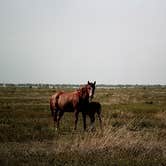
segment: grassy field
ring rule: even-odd
[[[60,124],[60,131],[58,132],[53,130],[53,123],[49,107],[49,97],[60,89],[28,88],[23,88],[7,87],[5,88],[0,88],[0,165],[65,165],[101,165],[124,166],[132,165],[135,166],[162,166],[166,165],[166,88],[146,87],[107,89],[96,89],[94,101],[99,101],[102,105],[102,118],[104,128],[102,132],[99,128],[99,123],[96,117],[96,132],[83,132],[81,113],[79,116],[79,122],[77,131],[73,131],[74,122],[73,113],[65,113]],[[73,89],[63,89],[67,91],[73,91]],[[89,127],[89,118],[87,121]]]

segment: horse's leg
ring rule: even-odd
[[[100,125],[100,129],[102,130],[102,122],[101,115],[102,114],[98,113],[98,117]]]
[[[86,113],[82,111],[83,122],[84,132],[86,129]]]
[[[57,114],[58,110],[56,109],[55,108],[53,116],[54,124],[54,130],[55,128],[55,124],[57,124]]]
[[[75,119],[75,123],[74,126],[75,124],[74,129],[75,131],[77,127],[78,118],[79,112],[77,109],[74,113]]]
[[[57,123],[57,130],[59,130],[59,128],[60,120],[64,113],[64,111],[60,111],[58,112]]]

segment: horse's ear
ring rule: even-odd
[[[90,83],[88,79],[88,84],[90,84]]]
[[[96,83],[96,81],[94,81],[94,86]]]

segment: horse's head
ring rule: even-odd
[[[79,89],[80,95],[80,97],[84,100],[90,101],[88,100],[90,99],[91,100],[92,99],[94,94],[96,81],[93,83],[88,81],[88,83],[86,85]]]
[[[89,96],[92,101],[94,95],[96,82],[95,80],[93,84],[93,82],[89,82],[88,80],[87,86],[90,87],[89,90]]]

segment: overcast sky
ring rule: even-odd
[[[98,83],[111,84],[166,84],[166,0],[0,0],[0,82],[19,83],[86,83],[88,79],[92,81],[96,80]]]

